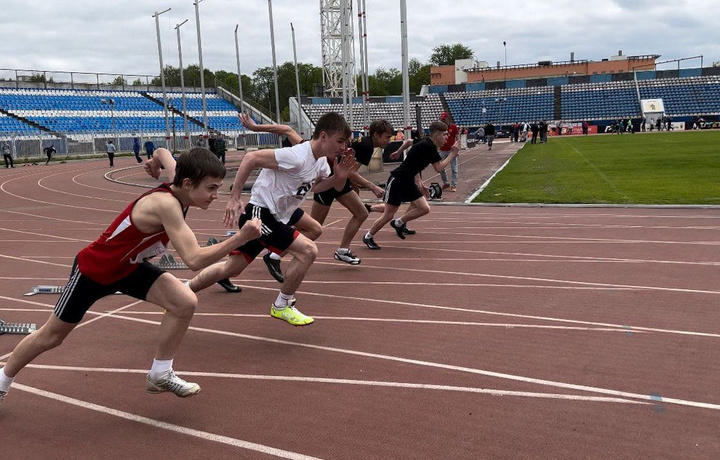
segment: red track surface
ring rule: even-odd
[[[234,458],[309,457],[355,459],[428,458],[438,459],[519,458],[587,459],[636,458],[710,459],[720,457],[720,360],[720,293],[716,281],[720,276],[720,217],[714,209],[526,208],[434,206],[430,215],[410,225],[419,232],[401,242],[389,227],[376,235],[382,251],[369,251],[357,240],[355,251],[364,261],[355,268],[331,259],[349,213],[341,207],[333,207],[318,245],[321,253],[297,296],[300,310],[317,318],[312,326],[298,329],[269,317],[268,310],[279,286],[257,261],[236,282],[244,287],[241,294],[227,294],[216,285],[199,294],[201,304],[174,364],[179,374],[202,384],[202,394],[190,399],[144,393],[144,376],[151,363],[160,309],[121,295],[99,301],[62,346],[44,355],[20,374],[0,410],[2,458]],[[0,170],[0,316],[7,321],[44,323],[58,297],[54,295],[22,296],[36,285],[64,285],[75,253],[94,238],[142,189],[105,180],[105,160]],[[221,235],[222,198],[209,211],[191,210],[187,219],[201,243]],[[130,158],[119,158],[115,177],[146,180]],[[0,361],[5,360],[21,337],[1,336]],[[173,271],[180,278],[190,277],[191,271]]]

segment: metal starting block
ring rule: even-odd
[[[30,296],[38,294],[63,294],[65,286],[40,285],[39,285],[32,288],[30,292],[23,294],[26,296]]]
[[[65,291],[65,286],[41,285],[39,285],[32,288],[30,292],[23,294],[26,296],[30,296],[38,294],[61,294]],[[114,293],[117,294],[123,294],[119,291]]]
[[[173,270],[178,269],[176,270],[188,269],[187,265],[183,261],[177,262],[172,255],[168,253],[164,253],[160,260],[157,264],[158,267],[165,270]]]
[[[34,323],[6,323],[0,320],[0,334],[13,334],[28,335],[37,330],[37,325]]]

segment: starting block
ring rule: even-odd
[[[63,294],[65,286],[40,285],[39,285],[32,288],[30,292],[23,294],[26,296],[30,296],[38,294]]]
[[[0,320],[0,335],[5,334],[14,334],[27,335],[37,330],[37,325],[34,323],[6,323]]]
[[[234,230],[231,230],[226,232],[225,236],[232,236],[236,234],[238,232]]]
[[[180,270],[184,269],[188,269],[187,265],[183,262],[177,262],[171,254],[165,253],[161,258],[157,265],[160,268],[166,270],[172,270],[176,269]]]
[[[216,238],[212,237],[207,241],[206,247],[209,246],[216,244],[219,242]]]
[[[65,286],[49,285],[39,285],[32,288],[30,292],[23,294],[26,296],[30,296],[38,294],[61,294],[65,291]],[[123,294],[119,291],[114,293],[117,294]]]

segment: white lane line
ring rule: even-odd
[[[635,393],[611,389],[536,378],[467,367],[447,364],[361,351],[284,340],[206,328],[190,326],[191,330],[263,342],[294,346],[330,352],[416,365],[425,367],[436,368],[489,377],[563,389],[602,394],[623,398],[627,398],[636,400],[657,402],[659,397],[655,395]],[[709,403],[662,396],[662,401],[666,403],[684,406],[715,410],[720,410],[720,404]],[[150,324],[159,325],[159,322],[150,320],[118,315],[112,315],[108,317]]]
[[[184,377],[222,378],[227,379],[273,381],[315,383],[396,388],[455,392],[479,394],[486,394],[494,396],[510,396],[534,398],[598,402],[612,402],[630,404],[653,404],[653,403],[621,398],[550,393],[505,390],[460,386],[399,382],[330,378],[245,374],[202,372],[182,370],[176,371]],[[127,374],[131,373],[145,375],[148,370],[138,369],[104,368],[69,366],[41,365],[31,364],[27,366],[37,369],[48,370]]]
[[[201,439],[274,456],[294,460],[309,460],[317,458],[260,444],[189,428],[153,419],[108,407],[84,401],[21,384],[13,384],[13,388],[75,406],[142,424],[161,429],[195,437]]]
[[[106,201],[118,203],[126,203],[125,199],[119,200],[121,199],[106,198],[100,197],[96,195],[91,196],[78,194],[73,193],[58,189],[54,189],[44,185],[43,181],[53,178],[60,175],[66,175],[66,173],[64,172],[50,176],[46,176],[37,181],[37,185],[41,188],[50,192],[52,192],[53,196],[63,195],[91,200],[102,201]],[[103,190],[106,191],[111,192],[114,194],[118,192],[109,190]],[[129,193],[128,191],[123,193]]]
[[[386,318],[358,317],[359,316],[325,316],[313,315],[313,318],[327,320],[369,322],[381,322],[415,324],[448,325],[494,327],[509,329],[518,328],[541,329],[548,329],[582,331],[613,332],[619,332],[626,333],[630,332],[647,333],[643,331],[633,331],[627,327],[593,327],[544,325],[513,323],[495,323],[464,321],[416,320],[418,319]],[[265,314],[229,313],[199,313],[195,312],[194,317],[216,317],[239,318],[256,318],[260,319],[269,317]],[[124,313],[128,315],[151,316],[161,316],[163,312],[153,311],[133,311]],[[29,312],[38,310],[26,309],[18,309],[0,308],[0,311],[25,311]]]
[[[497,275],[485,273],[474,273],[451,271],[446,271],[434,269],[414,269],[405,267],[401,269],[395,267],[385,266],[372,266],[364,264],[364,266],[374,269],[384,269],[396,271],[401,270],[405,272],[409,272],[426,273],[436,277],[439,274],[458,276],[484,277],[493,278],[518,280],[533,281],[544,283],[564,283],[572,285],[601,287],[618,288],[674,292],[691,293],[718,294],[720,291],[716,290],[705,290],[682,288],[678,288],[655,286],[630,285],[579,281],[530,277],[507,275]],[[337,265],[328,262],[314,261],[318,264]]]

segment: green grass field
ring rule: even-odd
[[[500,203],[576,203],[599,204],[720,204],[720,131],[691,131],[683,132],[565,137],[551,137],[547,144],[527,144],[516,153],[509,163],[476,198],[473,202]]]

